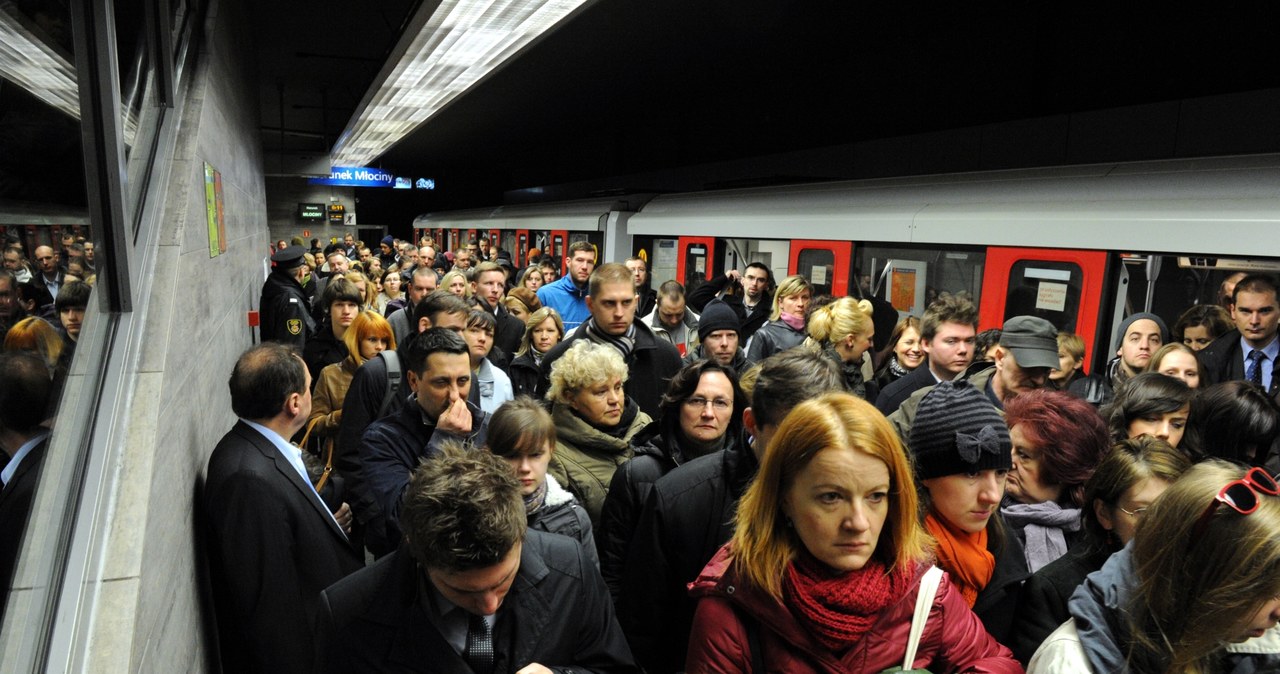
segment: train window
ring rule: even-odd
[[[1015,263],[1010,271],[1004,319],[1022,315],[1035,315],[1050,321],[1059,331],[1076,332],[1083,274],[1078,264],[1067,262],[1035,260],[1031,261],[1022,260]]]
[[[805,249],[798,252],[797,260],[796,273],[810,282],[814,288],[813,292],[814,296],[831,294],[834,277],[835,256],[832,251],[824,249]]]
[[[864,290],[890,301],[902,314],[920,316],[929,303],[941,293],[965,294],[977,305],[981,296],[986,256],[985,249],[976,247],[950,247],[945,249],[916,246],[895,246],[867,245],[858,247],[855,269],[851,272]]]

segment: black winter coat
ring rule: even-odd
[[[538,398],[537,388],[540,372],[538,367],[535,363],[531,354],[527,353],[513,358],[506,371],[511,381],[514,395],[518,396],[525,395]]]
[[[309,302],[300,284],[286,272],[273,271],[264,283],[260,300],[260,332],[262,341],[276,341],[301,347],[316,334],[317,325],[311,315]]]
[[[467,403],[472,416],[472,431],[465,438],[435,431],[435,425],[427,420],[415,397],[410,397],[398,413],[373,423],[365,432],[359,450],[361,459],[359,484],[368,491],[380,511],[368,524],[366,544],[376,556],[395,550],[402,536],[398,518],[402,499],[412,473],[422,460],[438,453],[442,443],[451,440],[463,442],[468,448],[483,447],[487,439],[488,415],[475,404]]]
[[[1078,546],[1062,557],[1048,564],[1027,579],[1021,590],[1021,596],[1013,622],[1013,628],[1007,640],[1000,640],[1013,650],[1016,657],[1025,665],[1047,637],[1070,617],[1067,606],[1068,600],[1089,574],[1099,570],[1111,555],[1106,552],[1091,552],[1084,550],[1084,546]]]
[[[319,380],[320,373],[327,365],[340,362],[348,357],[349,351],[345,343],[334,336],[331,323],[327,320],[322,323],[314,337],[309,339],[303,349],[303,359],[312,377],[312,390]]]
[[[678,421],[659,420],[651,423],[632,440],[636,446],[636,454],[615,472],[601,514],[601,523],[597,543],[599,547],[602,573],[615,601],[619,598],[629,545],[654,483],[688,460],[672,434],[678,433]],[[736,427],[731,427],[728,433],[729,439],[737,435]],[[728,447],[736,447],[736,442],[729,440]]]
[[[511,674],[535,661],[557,672],[633,673],[638,671],[616,620],[602,580],[578,543],[563,537],[530,530],[524,540],[517,575],[497,613],[493,632],[494,674]],[[333,673],[421,672],[435,674],[470,674],[473,670],[440,634],[421,607],[431,604],[421,593],[422,575],[407,549],[401,546],[395,553],[329,587],[319,597],[317,642],[321,647],[321,671]]]
[[[988,536],[988,551],[995,556],[995,568],[988,584],[978,595],[973,610],[982,622],[988,633],[1001,644],[1009,644],[1015,626],[1014,619],[1015,611],[1019,605],[1024,581],[1029,577],[1023,546],[1010,529],[1005,526],[1003,547],[999,548],[994,536]],[[998,512],[993,517],[1000,517]]]
[[[758,465],[753,451],[746,443],[694,460],[671,471],[655,483],[641,513],[628,553],[618,608],[620,622],[641,665],[651,674],[683,671],[696,604],[687,591],[687,584],[695,579],[721,546],[732,538],[737,502],[754,476]]]

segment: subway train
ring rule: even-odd
[[[1087,371],[1116,352],[1112,327],[1133,311],[1153,311],[1171,324],[1190,304],[1217,302],[1220,282],[1235,271],[1280,272],[1280,154],[1076,166],[802,184],[772,187],[624,197],[425,214],[413,221],[416,235],[430,235],[451,249],[480,234],[524,261],[531,246],[560,259],[569,244],[582,239],[596,245],[603,261],[620,261],[634,254],[647,258],[654,284],[674,278],[692,287],[710,277],[758,260],[773,269],[776,277],[797,273],[812,281],[816,293],[854,296],[871,293],[889,300],[902,315],[919,315],[938,292],[966,292],[978,303],[981,329],[999,327],[1008,316],[1031,313],[1085,338]]]

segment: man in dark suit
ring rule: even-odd
[[[1251,274],[1239,280],[1233,288],[1231,311],[1237,329],[1220,336],[1197,354],[1205,370],[1205,377],[1200,386],[1206,386],[1230,380],[1248,380],[1275,397],[1280,390],[1280,377],[1275,376],[1274,369],[1280,357],[1280,341],[1276,338],[1280,330],[1280,303],[1277,299],[1277,280],[1272,276],[1261,274]]]
[[[415,471],[401,510],[406,536],[396,552],[325,590],[320,599],[318,642],[323,650],[317,661],[328,672],[430,672],[440,674],[549,674],[553,671],[594,672],[638,672],[615,616],[602,575],[573,538],[529,530],[519,485],[509,465],[485,450],[470,450],[451,444]]]
[[[308,480],[299,450],[286,440],[302,428],[311,410],[310,377],[297,350],[272,341],[251,348],[238,359],[230,380],[232,407],[241,420],[222,438],[210,457],[203,501],[207,518],[206,537],[225,672],[310,672],[314,670],[314,617],[321,590],[362,566],[362,557],[348,542],[344,528],[349,526],[351,512],[344,502],[335,516],[323,503]]]
[[[0,353],[0,449],[4,452],[7,463],[0,472],[0,542],[0,616],[6,603],[32,502],[44,459],[49,430],[41,425],[46,418],[51,388],[49,371],[43,360],[28,352],[11,351]]]

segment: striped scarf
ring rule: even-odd
[[[626,332],[622,335],[616,336],[608,334],[599,329],[592,317],[586,324],[586,334],[595,343],[612,346],[620,352],[625,362],[630,362],[630,358],[635,346],[636,327],[634,323],[630,324]]]

